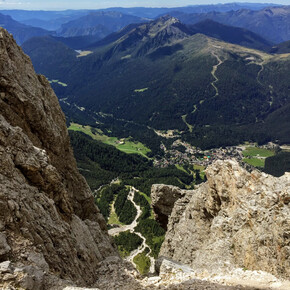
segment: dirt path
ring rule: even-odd
[[[139,232],[135,232],[134,229],[137,225],[137,221],[140,216],[141,216],[142,212],[142,211],[139,205],[137,205],[134,201],[134,195],[138,190],[133,187],[130,187],[130,191],[129,194],[127,198],[132,202],[135,207],[137,211],[137,214],[134,220],[130,225],[126,225],[116,228],[111,229],[108,231],[109,235],[114,236],[115,236],[121,233],[129,230],[130,232],[134,233],[139,236],[142,240],[143,241],[141,245],[136,250],[132,251],[128,257],[125,259],[133,263],[136,268],[136,264],[133,261],[134,257],[141,253],[148,247],[150,251],[145,255],[150,258],[150,260],[151,264],[149,272],[154,274],[155,268],[155,262],[154,258],[150,256],[151,250],[149,246],[147,245],[145,237],[140,233]]]
[[[186,120],[187,115],[183,115],[182,118],[183,121],[187,126],[190,132],[192,133],[193,129],[193,126],[189,124]]]
[[[137,221],[140,216],[142,213],[140,206],[136,205],[136,204],[133,199],[134,199],[134,195],[135,189],[133,188],[131,188],[128,196],[128,200],[130,200],[134,205],[137,210],[137,214],[134,220],[130,225],[126,225],[116,228],[111,229],[108,231],[109,235],[114,236],[115,236],[122,232],[128,231],[134,232],[134,229],[137,225]]]
[[[257,75],[257,79],[256,77],[258,83],[261,85],[263,85],[260,80],[260,76],[264,69],[264,61],[258,64],[262,67],[261,68],[258,73]]]
[[[213,98],[217,97],[219,94],[218,87],[217,89],[216,84],[219,80],[216,75],[216,72],[218,68],[223,62],[217,54],[214,53],[216,52],[212,52],[212,55],[217,58],[218,62],[218,64],[214,65],[212,70],[211,73],[215,80],[212,82],[211,83],[211,84],[215,90],[216,92],[215,96]]]

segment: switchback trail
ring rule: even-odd
[[[214,53],[216,52],[212,52],[212,55],[217,58],[218,62],[218,64],[214,65],[212,70],[211,73],[215,80],[212,82],[211,83],[211,84],[215,90],[216,92],[215,96],[213,98],[217,97],[219,94],[218,87],[217,89],[216,84],[219,80],[216,75],[216,72],[218,68],[223,62],[217,54]]]
[[[261,81],[260,80],[260,76],[264,69],[264,61],[258,64],[262,67],[261,68],[258,73],[257,76],[257,82],[261,85],[263,85]]]
[[[149,273],[154,273],[155,262],[154,258],[150,256],[151,250],[149,246],[147,245],[145,237],[140,233],[139,232],[135,232],[134,229],[137,225],[138,224],[137,219],[141,216],[142,212],[140,206],[135,203],[134,198],[135,192],[139,191],[133,187],[130,187],[130,191],[128,195],[127,199],[131,201],[135,207],[137,211],[137,214],[134,220],[130,225],[126,225],[116,228],[111,229],[108,231],[109,235],[114,236],[115,236],[121,233],[129,230],[132,233],[134,233],[140,237],[143,241],[141,245],[136,250],[132,251],[128,257],[125,259],[131,262],[136,266],[136,265],[133,261],[134,257],[141,253],[147,248],[149,249],[149,252],[145,255],[150,258],[150,260],[151,264]]]
[[[131,187],[129,194],[127,198],[129,200],[133,203],[137,211],[137,214],[133,222],[129,225],[119,226],[121,227],[111,229],[108,231],[109,235],[114,236],[115,236],[121,233],[129,230],[130,232],[134,232],[134,229],[137,225],[137,221],[140,216],[142,213],[140,206],[136,205],[136,203],[134,201],[134,197],[135,189]]]

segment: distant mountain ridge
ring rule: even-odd
[[[290,40],[290,6],[285,6],[281,7],[268,7],[261,10],[255,11],[247,9],[243,9],[235,11],[221,12],[198,13],[190,14],[182,13],[177,11],[169,14],[178,18],[182,22],[186,24],[195,24],[201,21],[208,19],[221,23],[237,27],[245,28],[258,34],[270,41],[277,43]]]
[[[164,14],[174,11],[180,11],[184,13],[207,13],[213,11],[225,12],[226,11],[245,9],[258,10],[271,6],[282,6],[268,3],[243,3],[238,2],[234,3],[221,4],[209,5],[193,5],[184,7],[164,8],[156,8],[136,7],[130,8],[114,7],[98,10],[76,10],[54,11],[7,10],[2,10],[1,13],[9,15],[15,20],[26,24],[43,28],[49,30],[54,30],[58,29],[60,25],[83,16],[87,15],[92,12],[105,11],[115,11],[139,17],[152,18],[157,18]]]
[[[25,25],[18,22],[12,19],[10,16],[4,15],[0,13],[0,26],[12,33],[16,41],[20,44],[21,44],[27,40],[32,37],[45,35],[52,34],[52,32],[39,28]]]
[[[134,23],[140,23],[146,21],[146,20],[138,17],[124,14],[117,12],[109,11],[105,12],[102,11],[98,12],[92,12],[87,15],[77,19],[64,24],[61,27],[58,31],[58,36],[69,37],[96,35],[102,38],[108,35],[113,32],[117,31],[129,24]]]
[[[261,50],[265,50],[271,46],[272,42],[268,41],[259,35],[249,30],[242,28],[225,25],[209,19],[199,22],[194,25],[189,26],[193,32],[205,34],[205,35],[222,40],[227,42],[257,49]]]

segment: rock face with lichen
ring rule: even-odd
[[[56,97],[45,77],[36,75],[30,60],[16,44],[12,37],[4,29],[0,28],[0,288],[12,285],[26,289],[41,289],[50,288],[56,285],[90,285],[97,280],[97,270],[100,262],[111,256],[118,256],[107,233],[105,221],[96,206],[89,188],[83,177],[78,173],[75,160],[70,145],[64,117]]]
[[[289,278],[290,274],[290,174],[286,174],[282,177],[278,178],[256,171],[250,173],[240,167],[236,161],[217,161],[206,170],[207,182],[200,185],[196,190],[190,191],[175,202],[174,207],[169,217],[168,230],[160,254],[164,256],[188,265],[200,272],[216,274],[236,268],[240,268],[252,270],[262,270],[279,277]],[[158,191],[152,191],[152,200],[164,200],[169,191],[168,186],[164,186],[164,197],[160,197],[162,189],[159,185]],[[158,202],[153,207],[159,207]]]

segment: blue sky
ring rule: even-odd
[[[66,9],[94,9],[110,7],[135,7],[139,6],[150,7],[174,7],[190,5],[203,4],[230,3],[236,1],[230,0],[130,0],[73,0],[67,0],[63,1],[59,0],[0,0],[0,9],[25,9],[34,10],[41,9],[50,10],[57,9],[55,10]],[[246,2],[263,3],[267,2],[281,4],[290,5],[290,0],[240,0],[239,2]]]

